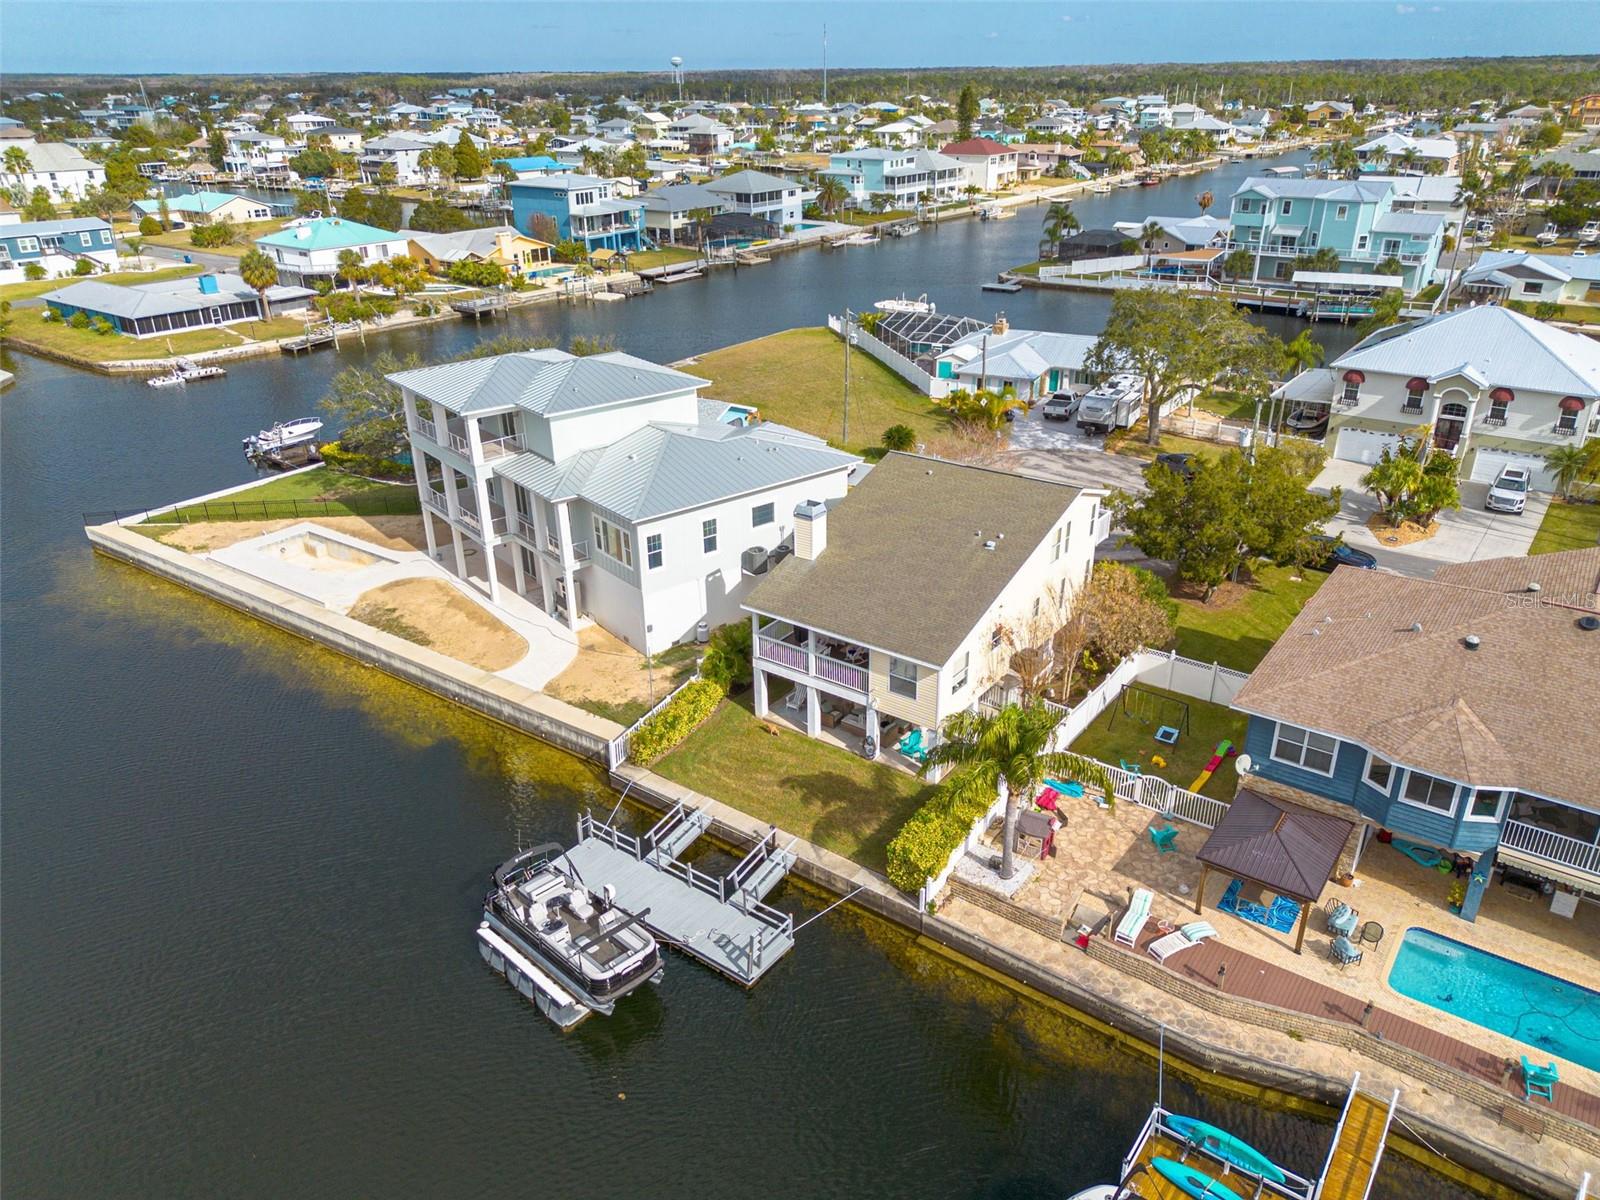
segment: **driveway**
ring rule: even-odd
[[[1142,475],[1144,461],[1129,456],[1106,453],[1103,448],[1104,437],[1080,432],[1075,421],[1044,421],[1041,415],[1042,405],[1030,410],[1011,426],[1010,449],[1002,464],[1009,469],[1080,487],[1120,488],[1133,492],[1144,491]]]
[[[1331,459],[1312,485],[1312,490],[1324,492],[1335,485],[1344,488],[1341,512],[1326,524],[1327,533],[1343,535],[1347,544],[1374,554],[1380,566],[1404,574],[1428,579],[1441,564],[1526,555],[1552,498],[1548,494],[1530,493],[1523,514],[1513,515],[1485,511],[1484,504],[1489,484],[1468,482],[1460,483],[1462,509],[1443,513],[1438,517],[1439,531],[1431,538],[1399,549],[1383,546],[1366,527],[1366,520],[1379,510],[1374,498],[1360,489],[1359,481],[1368,469],[1367,465]]]

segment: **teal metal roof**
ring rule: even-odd
[[[382,242],[404,240],[404,235],[338,217],[323,217],[299,222],[280,231],[257,239],[257,245],[305,251],[346,248]]]

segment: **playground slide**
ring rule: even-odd
[[[1214,772],[1221,764],[1224,757],[1230,757],[1236,753],[1230,739],[1224,739],[1217,744],[1214,754],[1208,761],[1202,771],[1190,786],[1189,791],[1198,792],[1211,777]]]

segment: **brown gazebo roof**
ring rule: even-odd
[[[1350,821],[1269,797],[1246,788],[1239,791],[1225,815],[1196,855],[1199,860],[1228,874],[1258,883],[1273,891],[1307,903],[1317,902],[1355,825]]]

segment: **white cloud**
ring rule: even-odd
[[[1063,15],[1060,19],[1064,22],[1071,22],[1074,18],[1070,15]]]
[[[1397,4],[1395,8],[1396,13],[1400,15],[1407,15],[1417,12],[1415,5]]]
[[[999,34],[997,32],[991,31],[984,36],[988,39],[994,39],[998,38]]]

